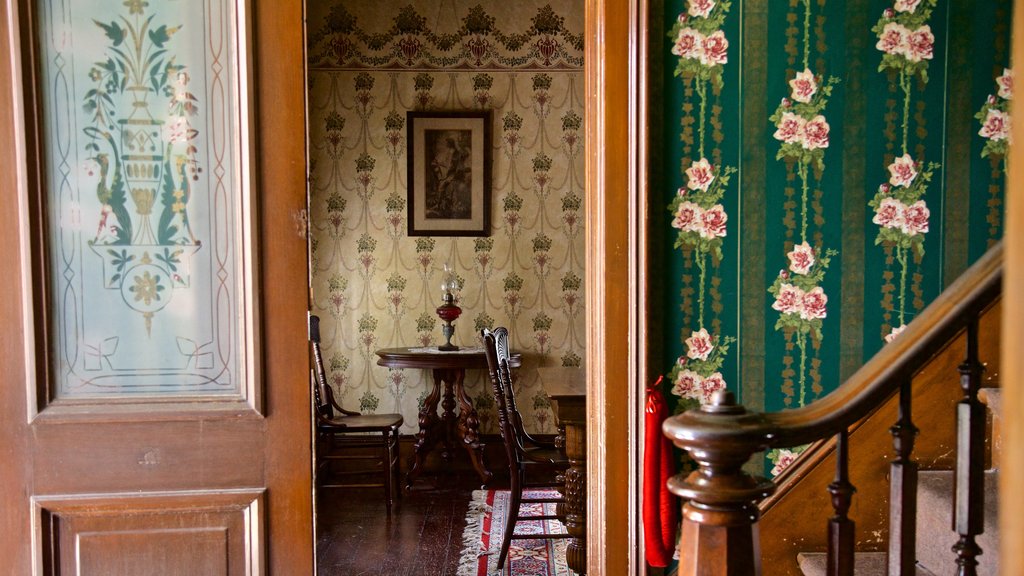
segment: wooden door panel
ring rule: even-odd
[[[262,490],[227,490],[200,492],[43,497],[34,499],[34,508],[39,527],[34,556],[41,561],[41,573],[47,575],[71,574],[89,576],[160,574],[190,576],[202,574],[248,575],[261,573],[263,542]]]
[[[230,57],[245,71],[237,79],[221,78],[196,96],[205,109],[242,123],[236,133],[214,119],[194,125],[216,134],[217,145],[234,140],[236,149],[210,155],[202,175],[238,169],[238,185],[210,186],[211,204],[242,203],[233,221],[218,211],[215,230],[189,248],[215,252],[209,271],[215,301],[208,318],[189,306],[186,291],[200,285],[196,276],[173,287],[181,308],[142,310],[129,286],[109,293],[126,298],[101,310],[135,322],[135,336],[121,336],[121,351],[130,344],[151,362],[131,375],[115,374],[118,383],[134,394],[77,397],[56,393],[70,366],[80,374],[109,367],[106,350],[86,349],[80,304],[62,326],[53,320],[84,279],[80,271],[49,259],[49,249],[92,266],[110,265],[92,242],[97,224],[83,222],[77,245],[67,243],[75,228],[56,239],[46,234],[78,216],[56,205],[69,197],[96,202],[96,189],[68,190],[68,181],[48,173],[47,138],[69,150],[77,125],[48,136],[45,101],[80,110],[82,102],[43,97],[53,86],[39,61],[71,31],[60,23],[43,39],[38,30],[64,16],[55,9],[41,22],[40,5],[82,10],[78,0],[7,0],[0,9],[0,43],[8,57],[0,61],[0,166],[0,214],[9,225],[0,228],[0,316],[7,326],[0,339],[0,444],[5,452],[0,481],[0,573],[16,575],[71,574],[111,576],[280,574],[301,576],[313,573],[310,393],[305,320],[308,300],[306,237],[294,218],[306,205],[302,0],[180,0],[180,6],[110,1],[111,13],[97,16],[101,21],[133,22],[138,10],[170,10],[174,21],[148,38],[167,43],[183,35],[174,25],[199,26],[194,12],[208,9],[248,31],[231,47],[218,32],[203,28],[214,70],[225,70]],[[207,369],[211,358],[221,358],[230,348],[241,356],[223,365],[234,374],[226,391],[175,392],[161,399],[153,390],[164,370]],[[169,346],[146,345],[150,321],[155,336],[173,317],[239,321],[222,342],[211,346],[197,340]],[[68,64],[74,51],[47,60],[67,78],[89,72],[91,60],[76,68]],[[123,31],[111,26],[98,34],[113,44]],[[219,97],[235,88],[242,94],[236,106]],[[237,276],[227,281],[221,266],[238,262]],[[52,344],[80,339],[67,355]],[[141,264],[150,255],[167,257],[135,245]],[[91,343],[112,342],[107,334],[88,334]],[[48,200],[55,180],[62,188],[60,200]],[[72,173],[82,168],[71,160],[61,165]],[[99,156],[80,146],[81,158]],[[82,354],[94,354],[88,364],[81,363]],[[172,98],[173,89],[152,96]],[[111,129],[131,125],[131,117]]]
[[[210,419],[155,424],[144,422],[108,422],[100,424],[38,423],[34,426],[33,457],[36,494],[60,493],[66,490],[69,474],[75,474],[75,490],[83,493],[223,488],[262,485],[265,457],[261,447],[265,437],[266,424],[262,418],[249,417],[242,421]],[[88,474],[70,472],[88,470]]]

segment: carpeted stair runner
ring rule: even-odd
[[[887,554],[883,552],[864,552],[855,554],[855,563],[854,574],[858,576],[885,576],[887,572]],[[800,567],[806,576],[826,576],[826,553],[802,553],[797,555]],[[935,576],[919,564],[915,567],[917,576]]]

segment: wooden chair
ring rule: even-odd
[[[482,337],[492,385],[498,412],[498,423],[508,459],[511,486],[509,504],[504,534],[497,566],[499,570],[504,566],[512,539],[535,539],[568,538],[567,533],[515,534],[515,526],[518,520],[543,520],[560,518],[556,515],[542,515],[520,516],[520,504],[525,503],[563,503],[565,498],[523,498],[523,488],[552,487],[560,484],[549,482],[527,482],[527,470],[538,467],[563,471],[568,467],[568,461],[564,454],[550,442],[539,441],[525,431],[522,418],[516,406],[509,363],[510,358],[508,332],[505,327],[498,327],[493,332],[487,329],[482,330]]]
[[[386,510],[390,513],[399,473],[399,454],[398,448],[399,430],[404,420],[401,414],[362,414],[342,408],[335,399],[332,388],[328,385],[322,357],[318,315],[309,315],[309,338],[312,346],[314,365],[313,398],[314,396],[316,475],[317,483],[321,488],[384,487]],[[326,480],[328,476],[365,476],[378,472],[379,467],[384,474],[382,483],[342,483]],[[329,468],[332,461],[371,460],[375,462],[374,469],[334,471]]]

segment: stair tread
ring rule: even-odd
[[[955,555],[951,549],[959,537],[952,528],[954,473],[950,471],[921,471],[918,480],[917,525],[918,529],[917,546],[917,560],[937,576],[956,576]],[[984,553],[978,557],[978,574],[998,574],[998,471],[992,470],[985,473],[984,533],[978,536],[976,541]]]
[[[883,552],[859,552],[855,554],[854,571],[855,576],[885,576],[887,572],[887,554]],[[798,560],[801,570],[805,576],[826,576],[827,553],[799,553]],[[919,563],[916,568],[917,576],[935,576]]]

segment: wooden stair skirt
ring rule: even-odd
[[[805,407],[772,414],[748,412],[726,391],[720,391],[710,405],[668,419],[664,432],[678,446],[689,451],[699,470],[671,478],[669,488],[685,500],[679,576],[822,574],[832,576],[887,574],[981,575],[998,574],[997,479],[999,414],[989,417],[983,400],[996,410],[1000,398],[994,375],[986,373],[985,366],[998,366],[1002,247],[997,245],[925,310],[900,337],[890,343],[833,393]],[[742,466],[753,455],[772,448],[809,444],[808,449],[773,482],[749,475]]]

